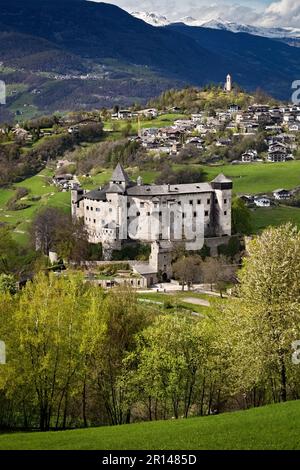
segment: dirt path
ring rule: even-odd
[[[190,297],[186,297],[184,298],[180,298],[180,301],[190,304],[202,306],[206,307],[210,307],[210,303],[209,301],[197,298]]]

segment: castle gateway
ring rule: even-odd
[[[85,191],[81,189],[72,191],[72,216],[78,219],[82,218],[89,234],[89,241],[94,244],[101,243],[106,253],[121,249],[123,244],[131,240],[146,243],[154,243],[165,242],[174,243],[179,242],[184,243],[187,251],[196,251],[201,249],[206,242],[213,241],[214,246],[224,243],[224,237],[231,237],[231,221],[232,181],[221,174],[210,183],[167,185],[144,185],[140,176],[135,184],[130,179],[120,164],[118,164],[109,183],[105,187],[90,191]]]

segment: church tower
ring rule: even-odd
[[[230,74],[228,74],[226,78],[225,91],[229,93],[232,91],[232,78]]]

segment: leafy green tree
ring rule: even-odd
[[[244,235],[248,235],[252,233],[251,212],[247,207],[242,199],[238,198],[234,198],[232,204],[232,221],[233,229],[234,233],[242,234]]]
[[[102,291],[83,283],[81,277],[59,278],[53,275],[48,278],[41,273],[33,283],[29,283],[21,292],[17,300],[6,297],[0,296],[0,305],[4,298],[8,304],[10,331],[1,331],[1,335],[6,342],[9,360],[9,368],[0,370],[0,381],[3,385],[7,397],[14,397],[14,403],[27,415],[32,409],[37,418],[39,427],[41,431],[49,430],[51,426],[60,427],[66,427],[71,397],[80,385],[81,374],[87,360],[103,331],[102,312],[101,308],[103,296]]]
[[[244,261],[244,265],[239,277],[240,286],[239,293],[239,301],[232,303],[229,309],[237,334],[237,345],[239,381],[244,391],[263,389],[266,401],[285,401],[290,397],[295,397],[299,393],[300,379],[298,368],[292,364],[292,343],[300,339],[300,232],[290,224],[276,228],[268,229],[250,243],[248,249],[249,255]],[[265,391],[269,391],[268,397]]]

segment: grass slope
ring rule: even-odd
[[[208,180],[211,180],[220,173],[224,173],[225,175],[233,180],[234,188],[235,193],[257,194],[262,193],[269,193],[279,188],[292,189],[300,186],[300,160],[288,162],[283,163],[267,164],[260,163],[256,164],[227,165],[214,167],[204,167]]]
[[[84,430],[45,433],[11,434],[0,436],[0,449],[5,450],[135,450],[143,449],[150,450],[246,450],[289,450],[300,449],[300,402],[290,402],[285,404],[274,405],[262,408],[216,416],[184,420],[135,424],[116,427],[106,427]]]
[[[6,206],[7,202],[14,194],[14,189],[0,189],[0,222],[8,223],[12,228],[14,237],[19,243],[25,245],[28,241],[28,230],[36,213],[42,208],[48,206],[56,207],[70,212],[70,193],[66,192],[59,192],[56,187],[47,185],[46,178],[52,174],[48,170],[44,170],[39,174],[14,185],[13,188],[23,187],[29,190],[29,195],[22,201],[30,206],[25,209],[17,211],[9,211]],[[34,201],[30,200],[33,197],[38,197],[41,199]]]

